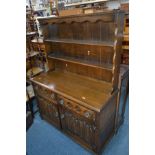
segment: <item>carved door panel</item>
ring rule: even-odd
[[[60,116],[61,120],[62,128],[65,132],[73,135],[78,137],[83,141],[89,145],[90,147],[95,148],[95,132],[96,128],[94,122],[82,116],[74,111],[72,107],[72,109],[64,106],[65,105],[60,105]]]
[[[59,114],[57,106],[53,103],[51,102],[53,101],[49,101],[39,96],[37,96],[39,109],[42,117],[46,119],[59,128],[60,128],[60,123]]]

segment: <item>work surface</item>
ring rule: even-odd
[[[90,78],[75,74],[67,72],[57,71],[51,71],[49,72],[40,74],[32,79],[33,82],[41,85],[63,96],[75,100],[73,101],[78,101],[85,106],[97,111],[100,111],[102,108],[106,103],[111,96],[110,91],[111,93],[112,87],[111,83],[103,82],[104,81],[95,80]]]

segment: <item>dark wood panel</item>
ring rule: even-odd
[[[112,44],[111,44],[114,40],[114,30],[115,24],[111,22],[112,23],[105,23],[101,21],[98,21],[95,23],[86,22],[82,23],[79,27],[79,23],[75,22],[71,23],[72,24],[63,23],[55,25],[51,25],[49,28],[49,31],[53,32],[53,30],[57,29],[56,30],[56,32],[54,32],[54,35],[52,33],[48,33],[52,36],[47,35],[51,38],[46,41],[54,40],[54,38],[56,42],[56,37],[58,42],[60,38],[63,41],[67,40],[67,39],[71,41],[72,42],[71,40],[75,41],[82,40],[90,42],[90,40],[93,44],[93,40],[95,42],[101,42],[100,45],[103,41],[103,45],[105,41],[106,43],[107,41],[107,45],[111,45],[112,47]]]
[[[82,23],[87,21],[90,22],[98,22],[96,21],[110,22],[114,21],[115,17],[115,13],[117,12],[111,11],[104,11],[106,12],[98,13],[89,14],[77,15],[79,16],[75,15],[62,17],[48,17],[38,19],[41,24],[41,25],[48,24],[48,23],[51,24],[66,23],[72,24],[70,23],[75,22]],[[120,11],[119,11],[120,13],[122,12]]]
[[[51,103],[50,101],[43,98],[39,96],[37,96],[38,104],[41,116],[42,116],[43,119],[44,117],[49,119],[50,122],[54,125],[59,128],[61,128],[60,122],[58,109],[54,103],[53,104],[51,100]]]
[[[77,57],[73,57],[65,55],[59,53],[55,54],[57,53],[51,53],[48,57],[54,60],[63,61],[67,63],[67,62],[69,63],[73,63],[85,66],[88,66],[100,69],[108,70],[112,72],[112,64],[108,63],[110,64],[102,62],[100,60],[96,60],[92,59],[91,55],[89,58],[81,59]]]
[[[92,78],[105,81],[107,82],[111,82],[112,80],[112,71],[105,68],[99,68],[98,66],[98,68],[94,66],[85,64],[76,63],[76,61],[72,62],[74,61],[66,61],[62,59],[60,61],[60,59],[58,60],[53,61],[55,62],[55,68],[59,70],[64,71],[75,73],[80,75],[87,76],[91,78]]]
[[[114,52],[112,47],[104,46],[84,45],[76,44],[58,43],[52,43],[51,49],[48,50],[52,50],[47,53],[53,52],[55,55],[66,56],[72,58],[83,60],[89,61],[91,62],[95,61],[99,63],[111,64],[112,65],[113,58],[113,54]]]

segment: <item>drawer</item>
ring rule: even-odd
[[[36,85],[33,85],[34,89],[36,94],[42,97],[54,102],[55,104],[56,102],[56,94],[50,90],[42,86],[38,85],[34,84]]]
[[[65,108],[83,117],[92,121],[95,121],[95,112],[85,107],[80,105],[77,103],[66,98],[63,98],[65,97],[59,95],[58,98],[58,103]]]

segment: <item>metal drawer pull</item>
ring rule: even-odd
[[[65,118],[64,117],[64,114],[61,114],[61,119]]]
[[[89,112],[85,112],[84,115],[84,116],[88,118],[89,116],[90,118],[90,113]]]
[[[51,98],[54,99],[55,98],[55,94],[53,93],[52,92]]]
[[[64,100],[62,99],[58,102],[62,105],[64,104]]]

